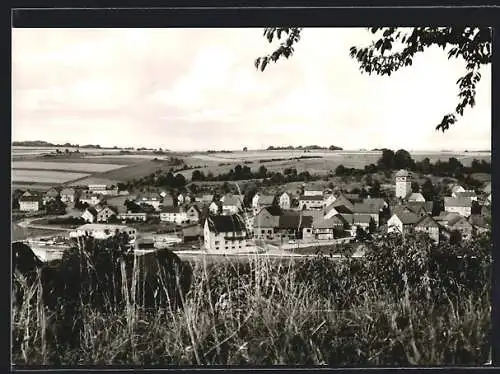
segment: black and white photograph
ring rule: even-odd
[[[345,27],[79,28],[12,28],[11,246],[12,250],[11,359],[13,367],[220,367],[318,366],[333,367],[487,366],[492,364],[492,235],[492,26],[447,27],[445,22],[441,27]]]

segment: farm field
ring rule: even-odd
[[[99,163],[84,163],[64,162],[24,161],[14,161],[12,164],[12,169],[49,170],[58,170],[80,172],[87,172],[91,173],[98,172],[104,172],[119,168],[124,167],[124,165],[115,164]]]
[[[89,173],[78,173],[61,171],[43,170],[26,170],[12,169],[12,179],[14,183],[19,182],[34,182],[44,184],[59,184],[78,179],[83,178],[90,175]]]

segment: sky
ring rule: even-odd
[[[262,149],[271,146],[302,145],[339,146],[345,149],[402,148],[409,150],[491,150],[491,67],[482,70],[474,109],[467,108],[463,117],[445,133],[434,130],[444,115],[453,111],[458,101],[456,80],[466,72],[463,60],[448,60],[442,49],[433,48],[415,57],[412,66],[401,69],[389,77],[362,74],[356,61],[349,56],[350,46],[368,46],[374,36],[364,28],[305,28],[292,58],[268,65],[264,72],[256,71],[254,59],[269,52],[276,46],[267,42],[260,28],[214,29],[12,29],[12,35],[12,141],[43,140],[55,143],[99,144],[103,146],[146,147],[185,151],[210,150]]]

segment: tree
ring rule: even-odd
[[[434,187],[430,179],[427,179],[423,184],[421,190],[422,194],[426,201],[431,201],[435,198],[436,194]]]
[[[450,234],[450,236],[449,241],[451,245],[456,245],[461,243],[462,241],[462,236],[461,232],[457,230],[453,230]]]
[[[381,195],[381,185],[379,181],[378,180],[374,180],[372,185],[370,189],[370,196],[375,197],[380,197]]]
[[[409,152],[403,149],[399,149],[394,155],[394,163],[393,167],[396,169],[414,169],[415,167],[415,163],[411,156]]]
[[[350,56],[358,61],[362,73],[385,75],[389,76],[401,68],[412,65],[413,58],[418,54],[433,46],[441,47],[448,54],[448,58],[462,58],[465,62],[466,74],[457,80],[459,101],[453,113],[446,114],[435,128],[444,132],[457,121],[457,117],[463,115],[464,109],[475,105],[476,87],[481,78],[480,71],[482,67],[491,63],[492,51],[492,27],[415,27],[409,28],[387,27],[372,27],[367,29],[378,38],[367,47],[362,48],[354,46],[350,48]],[[263,72],[270,61],[275,62],[284,57],[288,58],[293,55],[295,45],[300,39],[302,28],[296,27],[289,28],[273,27],[264,29],[264,35],[270,43],[275,39],[282,40],[278,48],[268,55],[258,57],[255,61],[255,67]],[[403,45],[398,51],[392,51],[394,45]]]
[[[247,147],[244,147],[243,150],[245,152],[249,151],[248,150]]]
[[[47,214],[51,215],[55,215],[66,214],[66,209],[65,211],[66,205],[59,199],[51,199],[46,203],[45,208]]]
[[[386,170],[390,170],[394,168],[394,161],[395,155],[393,151],[388,149],[384,149],[382,152],[382,157],[378,160],[377,165],[381,168]]]
[[[412,192],[417,193],[419,192],[420,188],[419,184],[415,181],[412,181],[411,184],[411,188]]]

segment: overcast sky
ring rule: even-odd
[[[413,65],[387,77],[361,75],[356,61],[349,57],[349,47],[369,45],[372,35],[365,29],[316,28],[304,30],[293,57],[268,66],[265,72],[256,71],[253,60],[271,49],[259,28],[249,29],[12,29],[13,140],[44,140],[52,142],[163,148],[177,150],[240,149],[245,145],[250,149],[266,148],[270,145],[336,145],[348,149],[384,147],[395,149],[422,150],[463,149],[474,150],[491,149],[491,69],[484,69],[477,93],[475,109],[468,108],[464,117],[445,134],[435,130],[443,115],[453,110],[457,102],[457,80],[465,71],[463,60],[449,60],[441,49],[432,49],[415,58]]]

